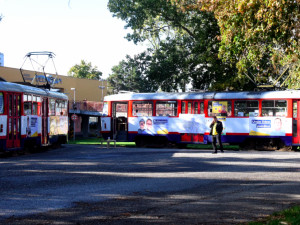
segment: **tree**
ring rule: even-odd
[[[289,87],[299,86],[300,77],[299,70],[300,70],[299,63],[300,45],[299,41],[300,33],[299,15],[300,15],[299,1],[293,0],[238,0],[234,1],[220,0],[214,0],[210,1],[204,0],[171,0],[180,12],[185,13],[193,12],[196,10],[201,11],[212,12],[217,20],[220,27],[220,36],[221,42],[219,48],[219,57],[224,61],[229,62],[236,66],[238,72],[238,76],[236,80],[242,81],[252,77],[255,83],[274,83],[279,86],[274,80],[285,71],[287,71],[285,78],[293,78],[288,81]]]
[[[135,56],[133,58],[127,55],[126,60],[122,60],[118,65],[112,68],[112,74],[109,75],[108,81],[112,89],[112,93],[117,93],[120,91],[143,92],[151,92],[156,91],[158,87],[155,83],[148,79],[145,73],[147,72],[147,68],[149,65],[149,60],[152,58],[145,52]]]
[[[77,78],[81,78],[90,79],[100,80],[102,75],[102,72],[99,71],[96,66],[94,67],[93,68],[91,63],[88,63],[83,60],[81,60],[80,64],[77,64],[70,69],[68,73],[68,76],[72,76]]]
[[[217,38],[220,34],[219,27],[213,13],[209,12],[203,12],[198,10],[185,12],[179,11],[177,7],[171,4],[170,1],[160,0],[110,0],[108,6],[113,15],[123,20],[127,23],[126,27],[130,28],[134,31],[127,35],[127,39],[136,43],[147,40],[151,43],[151,47],[149,51],[151,55],[151,61],[150,66],[145,73],[147,77],[158,85],[165,91],[172,91],[185,90],[186,84],[190,83],[195,89],[215,89],[222,90],[230,87],[233,89],[241,89],[241,84],[235,81],[236,69],[228,63],[223,61],[218,58],[218,51],[220,42]],[[251,87],[251,85],[243,84],[247,87]]]

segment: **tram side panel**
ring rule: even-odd
[[[0,118],[0,150],[2,150],[2,151],[6,149],[6,145],[7,129],[7,115],[1,115]]]
[[[42,124],[41,117],[36,115],[27,115],[21,117],[21,146],[24,147],[34,146],[39,147],[41,146],[41,134]]]
[[[206,144],[212,142],[212,137],[209,135],[210,131],[210,125],[213,119],[210,117],[205,117],[204,115],[186,114],[180,114],[179,117],[130,117],[128,121],[129,129],[129,141],[135,141],[136,136],[163,136],[167,137],[168,141],[178,143],[200,143]],[[238,144],[244,142],[248,139],[281,139],[286,146],[292,146],[292,119],[284,117],[260,117],[238,118],[231,118],[221,117],[218,119],[222,121],[224,129],[222,135],[222,141],[226,143],[234,143]],[[110,132],[110,127],[106,127],[106,131]],[[110,124],[108,120],[106,124]],[[102,127],[102,132],[104,128]]]

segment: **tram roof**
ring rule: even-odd
[[[115,101],[138,100],[175,100],[177,99],[182,100],[186,99],[190,100],[213,99],[258,99],[262,98],[269,99],[281,99],[300,98],[300,90],[287,90],[285,91],[262,91],[256,92],[252,91],[246,92],[248,91],[242,92],[194,92],[172,93],[165,92],[157,93],[125,93],[106,96],[104,98],[105,101]]]
[[[55,92],[40,88],[24,85],[15,83],[7,82],[0,82],[0,91],[20,92],[21,92],[29,94],[33,94],[43,96],[45,96],[57,98],[61,98],[66,100],[69,98],[63,93]]]

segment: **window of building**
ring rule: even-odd
[[[241,117],[258,116],[259,110],[259,105],[258,101],[254,100],[238,100],[234,102],[234,110],[235,116]]]
[[[132,115],[135,116],[152,116],[153,114],[153,103],[148,101],[136,101],[138,102],[133,102],[133,108]]]
[[[177,116],[177,102],[175,101],[157,101],[156,104],[156,116]]]
[[[208,104],[208,115],[211,116],[225,116],[229,117],[231,116],[231,112],[232,108],[231,101],[209,101]]]
[[[268,116],[273,117],[271,116],[281,117],[285,117],[287,114],[287,104],[286,100],[263,100],[262,103],[262,116]]]

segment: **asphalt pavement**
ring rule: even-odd
[[[300,153],[296,152],[264,151],[225,151],[225,153],[211,154],[213,150],[173,149],[134,148],[103,148],[96,145],[66,145],[61,148],[38,153],[4,158],[0,158],[0,224],[137,224],[146,224],[150,223],[161,224],[234,224],[265,217],[275,211],[281,210],[295,204],[300,204]]]

